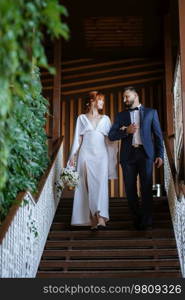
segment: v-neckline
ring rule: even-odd
[[[104,115],[102,115],[102,116],[97,124],[95,128],[94,127],[92,124],[92,123],[88,117],[87,118],[86,114],[84,114],[86,118],[94,130],[96,130],[100,123],[103,118]]]

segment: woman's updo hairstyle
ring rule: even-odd
[[[97,97],[97,96],[101,96],[103,97],[105,96],[101,93],[97,91],[92,91],[88,93],[85,99],[85,112],[88,113],[90,109],[91,105],[91,103],[95,101]]]

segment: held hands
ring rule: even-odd
[[[130,125],[126,127],[127,126],[123,126],[119,129],[123,130],[126,130],[126,133],[130,134],[134,134],[139,127],[139,126],[134,123],[130,124]]]
[[[160,168],[162,166],[163,162],[163,160],[159,157],[158,156],[155,160],[155,164],[157,168]]]

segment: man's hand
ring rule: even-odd
[[[134,134],[139,127],[137,127],[139,126],[134,123],[133,123],[131,124],[127,127],[126,132],[129,134]]]
[[[157,157],[155,161],[155,164],[157,168],[160,168],[162,166],[163,162],[163,160],[159,157]]]

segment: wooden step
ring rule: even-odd
[[[128,200],[127,202],[127,198],[123,197],[111,197],[113,198],[109,198],[109,202],[110,204],[115,203],[124,203],[127,207]],[[164,202],[168,203],[167,197],[166,196],[162,196],[160,197],[153,197],[153,202],[155,203],[159,203],[160,201],[160,203]],[[73,202],[73,198],[61,198],[60,203],[66,203],[64,204],[71,203]]]
[[[124,221],[128,221],[132,218],[131,217],[129,214],[121,213],[113,214],[110,210],[110,221],[114,222]],[[61,222],[59,221],[67,222],[69,223],[71,219],[71,214],[65,215],[67,214],[63,214],[57,213],[54,218],[54,222]],[[155,222],[161,221],[161,218],[163,218],[166,220],[164,221],[170,220],[170,214],[171,213],[167,212],[162,214],[157,214],[157,213],[153,215],[153,220],[154,218]]]
[[[109,221],[106,228],[107,230],[122,229],[122,230],[126,229],[133,228],[132,220],[128,220],[130,221]],[[51,230],[62,230],[66,229],[69,230],[69,229],[73,230],[77,230],[81,229],[83,230],[87,230],[87,227],[85,226],[71,226],[70,223],[60,222],[54,222],[51,227]],[[160,220],[156,221],[154,220],[153,224],[153,228],[171,228],[171,221],[169,220]]]
[[[110,212],[112,215],[123,214],[129,214],[130,216],[130,211],[128,207],[120,207],[116,206],[114,207],[110,207]],[[61,214],[67,215],[71,215],[72,209],[72,205],[67,207],[63,206],[58,207],[56,214],[56,215]],[[169,208],[166,206],[160,206],[160,211],[158,210],[159,206],[155,207],[154,208],[154,215],[158,215],[169,214]]]
[[[86,259],[93,258],[97,260],[98,258],[102,258],[106,259],[109,258],[113,259],[113,258],[117,259],[118,257],[121,258],[129,257],[130,258],[148,258],[152,259],[157,257],[158,258],[173,258],[178,259],[177,249],[158,249],[154,248],[156,249],[144,249],[119,249],[109,250],[105,249],[95,250],[81,250],[83,249],[77,250],[45,250],[43,253],[43,259],[56,259],[61,258],[59,259],[65,258],[72,259],[76,258],[85,260]]]
[[[154,260],[148,259],[115,259],[107,260],[109,259],[105,260],[97,260],[99,261],[89,260],[84,261],[82,260],[70,260],[66,261],[60,260],[42,260],[39,268],[40,270],[47,269],[47,270],[52,269],[58,270],[62,268],[73,269],[91,269],[96,268],[96,270],[100,270],[102,269],[104,270],[113,269],[117,270],[125,268],[128,270],[129,269],[138,269],[145,270],[148,268],[154,269],[157,266],[160,270],[160,268],[171,267],[169,268],[179,267],[179,263],[178,259],[152,259]]]
[[[53,231],[51,230],[48,237],[49,240],[53,239],[57,240],[66,239],[91,239],[95,235],[97,239],[106,238],[136,238],[140,237],[145,238],[159,238],[162,236],[168,238],[174,237],[174,233],[172,229],[156,229],[154,230],[141,231],[133,230],[111,230],[97,231],[93,232],[89,230],[83,230],[85,231],[80,230],[74,231],[69,230],[67,231]]]
[[[164,270],[166,271],[160,270],[161,271],[157,270],[158,271],[152,270],[138,271],[134,270],[130,271],[109,271],[109,272],[101,270],[100,272],[98,271],[90,271],[92,272],[84,271],[69,272],[51,271],[39,271],[37,275],[38,278],[180,278],[181,276],[180,271],[176,270]]]
[[[163,238],[159,239],[144,239],[140,238],[134,239],[121,239],[117,240],[111,239],[103,239],[99,240],[94,237],[90,240],[59,240],[53,241],[55,240],[48,240],[46,243],[46,249],[55,249],[68,248],[70,247],[84,249],[82,248],[87,248],[96,249],[102,247],[108,247],[111,249],[118,249],[118,247],[123,248],[121,247],[128,248],[147,248],[156,247],[163,248],[176,247],[176,243],[175,239],[167,239]]]
[[[120,207],[124,209],[124,208],[128,210],[128,202],[125,200],[120,199],[119,201],[116,201],[116,199],[109,202],[109,207],[112,208],[118,208]],[[156,200],[156,197],[153,201],[153,205],[154,209],[158,207],[168,207],[168,201],[164,199],[160,199]],[[72,207],[73,201],[72,199],[64,200],[66,199],[61,199],[60,204],[59,202],[58,208],[62,208],[63,207],[67,208]]]

